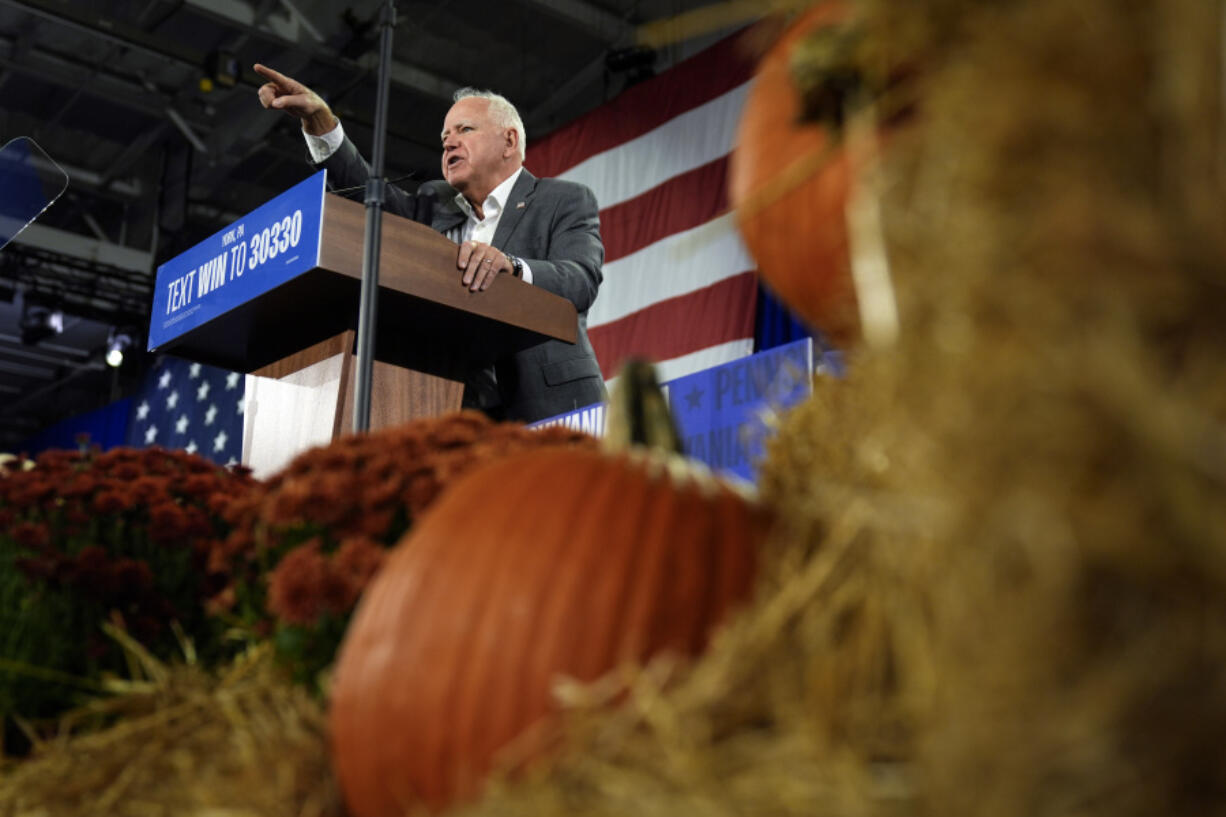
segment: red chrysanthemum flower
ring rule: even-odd
[[[360,588],[355,587],[348,577],[338,571],[329,563],[319,590],[319,605],[321,612],[326,612],[338,617],[342,617],[348,613],[354,605],[360,593]]]
[[[214,491],[217,482],[216,477],[212,474],[200,473],[192,474],[182,481],[179,487],[182,492],[193,497],[205,497],[209,495]]]
[[[143,473],[139,466],[133,462],[121,462],[113,469],[112,474],[118,479],[127,481],[134,480],[140,477]]]
[[[31,471],[12,476],[11,481],[15,483],[9,491],[9,499],[14,507],[22,508],[37,506],[55,493],[55,483],[42,477],[42,472]]]
[[[59,495],[66,498],[84,497],[90,495],[98,486],[98,480],[90,473],[78,473],[67,480],[59,486],[58,491]]]
[[[164,479],[146,474],[139,477],[132,482],[130,489],[135,501],[139,504],[149,504],[167,497],[166,488]]]
[[[26,521],[12,527],[11,534],[15,542],[21,547],[33,550],[44,548],[50,543],[50,532],[45,524]]]
[[[149,514],[150,518],[149,535],[154,541],[167,542],[184,537],[189,533],[189,521],[187,516],[179,506],[170,501],[162,501],[150,508]]]
[[[321,611],[322,592],[328,572],[327,559],[320,553],[320,541],[316,538],[290,551],[268,576],[268,607],[273,614],[286,623],[306,626],[315,622]]]
[[[388,551],[371,538],[365,537],[353,537],[345,540],[332,559],[335,570],[346,579],[353,591],[353,598],[357,598],[384,562]]]
[[[130,509],[130,496],[114,490],[104,490],[95,495],[92,505],[94,511],[101,514],[113,514]]]

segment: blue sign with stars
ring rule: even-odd
[[[148,348],[153,351],[181,335],[318,266],[326,172],[321,170],[158,268],[149,329]]]
[[[245,382],[242,374],[166,356],[165,355],[145,379],[142,389],[132,399],[127,444],[136,447],[158,446],[168,449],[180,449],[203,456],[223,465],[233,465],[241,461]]]
[[[770,432],[772,416],[804,400],[811,392],[811,378],[815,368],[813,340],[807,338],[666,382],[663,386],[681,437],[685,454],[722,473],[753,481],[764,454],[764,443]],[[605,404],[599,404],[533,424],[537,426],[562,425],[599,436],[604,434]],[[841,369],[838,360],[823,357],[818,368]]]

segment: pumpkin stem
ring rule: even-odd
[[[654,365],[645,360],[631,358],[623,364],[609,403],[605,448],[611,451],[623,451],[634,445],[680,454],[684,453],[680,436],[663,391],[659,384]]]
[[[790,55],[789,66],[801,100],[801,122],[817,122],[837,137],[842,135],[847,113],[870,99],[869,82],[859,58],[863,31],[845,26],[819,27],[801,40]]]

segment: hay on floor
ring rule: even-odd
[[[94,724],[38,745],[30,758],[11,762],[0,774],[0,815],[7,817],[163,817],[326,817],[344,814],[329,766],[322,706],[301,688],[290,684],[264,647],[215,675],[194,666],[171,667],[145,662],[151,676],[128,691],[75,713],[75,720]],[[99,718],[111,724],[99,727]]]

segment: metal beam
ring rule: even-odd
[[[44,341],[38,344],[39,349],[58,353],[62,356],[66,356],[80,358],[76,361],[71,361],[75,364],[87,361],[91,354],[78,348]],[[21,344],[21,340],[20,336],[4,333],[0,333],[0,341],[15,344]]]
[[[151,273],[153,259],[151,253],[100,241],[71,232],[32,223],[13,240],[17,243],[75,258],[147,274]]]
[[[562,18],[610,44],[631,40],[635,30],[625,19],[583,0],[523,0],[528,4],[538,6],[543,10]]]
[[[9,346],[0,346],[0,356],[6,356],[25,360],[58,365],[65,363],[65,356],[48,354],[35,350],[46,348],[40,343],[36,349],[21,344],[19,336],[0,334],[0,340],[10,341],[15,345]],[[81,350],[73,349],[74,355],[79,358],[88,358],[89,354]]]
[[[2,4],[21,9],[39,16],[145,53],[197,69],[203,66],[206,54],[179,43],[169,41],[148,33],[140,28],[89,10],[86,4],[72,5],[51,0],[0,0]]]
[[[204,141],[198,136],[182,116],[171,106],[165,107],[165,114],[197,151],[208,155],[208,148]]]
[[[89,211],[84,211],[81,215],[82,219],[99,241],[109,244],[113,243],[103,229],[94,216]]]
[[[633,41],[635,29],[628,21],[628,14],[622,18],[581,0],[523,0],[542,7],[569,20],[605,41],[610,47],[628,44]],[[546,128],[555,114],[569,104],[593,82],[603,74],[607,55],[607,49],[573,75],[557,90],[549,94],[548,98],[529,113],[527,118],[536,128]]]
[[[323,42],[326,38],[311,23],[309,19],[289,0],[280,0],[281,5],[288,11],[292,20],[298,24],[318,42]]]
[[[319,47],[318,41],[303,36],[305,27],[299,25],[298,18],[268,15],[261,20],[254,5],[243,0],[185,0],[185,4],[199,13],[243,27],[262,36],[279,40],[281,44],[307,49],[313,61],[349,72],[356,70],[372,71],[378,55],[370,52],[358,61],[349,61]],[[448,100],[455,89],[464,83],[403,62],[394,61],[391,80],[394,84]],[[262,84],[264,79],[244,68],[244,80],[256,85]]]
[[[602,76],[605,68],[606,57],[604,53],[590,62],[582,69],[573,75],[558,89],[550,93],[546,100],[529,112],[525,119],[531,129],[546,129],[551,123],[550,118],[565,106],[571,102],[590,84]]]
[[[57,161],[55,165],[69,175],[70,184],[80,185],[130,198],[140,198],[145,194],[144,187],[138,179],[121,180],[83,168]],[[33,158],[30,163],[47,170],[50,164],[39,158]]]
[[[44,380],[54,377],[56,372],[56,368],[38,367],[3,361],[0,361],[0,372]]]
[[[114,182],[115,178],[124,173],[139,162],[146,160],[150,150],[168,129],[167,123],[163,122],[158,125],[147,130],[129,144],[118,156],[111,160],[105,172],[100,175],[100,182],[104,188]],[[168,107],[167,112],[172,110]]]
[[[17,57],[17,47],[9,57],[0,56],[0,66],[69,88],[84,88],[86,93],[143,114],[154,119],[163,119],[169,102],[173,99],[172,95],[159,90],[148,81],[138,82],[116,76],[102,68],[92,68],[88,65],[42,46],[38,46],[29,50],[22,59]],[[194,130],[206,129],[210,126],[199,121],[186,120]],[[8,40],[0,34],[0,39]]]
[[[187,0],[184,4],[204,12],[213,17],[219,17],[245,28],[261,31],[292,43],[300,42],[302,30],[301,18],[288,11],[284,16],[270,13],[261,16],[253,5],[243,0]]]
[[[19,63],[32,46],[35,32],[40,22],[36,19],[29,19],[22,25],[20,29],[12,39],[12,52],[9,57]],[[6,66],[0,72],[0,90],[13,75],[13,70]]]
[[[62,61],[46,52],[38,50],[28,54],[24,60],[19,61],[11,57],[0,56],[0,65],[10,72],[23,74],[69,88],[74,88],[89,80],[89,70],[83,67],[68,66]],[[127,109],[156,117],[166,102],[160,97],[146,92],[135,84],[118,84],[108,77],[108,81],[96,83],[90,90],[93,95],[121,105]]]
[[[403,62],[393,61],[391,65],[391,81],[400,85],[431,96],[450,101],[454,92],[463,84]],[[371,51],[358,60],[357,65],[370,72],[373,78],[378,65],[378,54]]]

